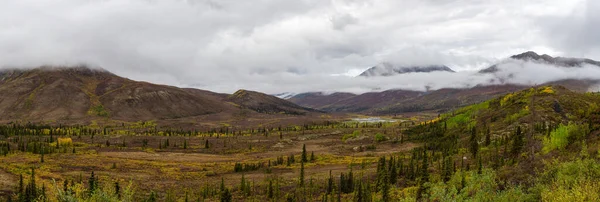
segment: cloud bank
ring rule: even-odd
[[[596,1],[533,0],[529,1],[513,0],[492,1],[470,0],[314,0],[288,1],[258,0],[239,1],[233,0],[114,0],[91,1],[70,0],[2,0],[0,4],[0,67],[33,67],[43,65],[69,65],[83,63],[101,67],[115,73],[132,79],[185,87],[193,87],[228,93],[243,88],[271,93],[317,91],[339,91],[362,92],[375,89],[402,88],[419,89],[427,85],[437,87],[456,87],[473,85],[494,79],[474,75],[474,71],[514,54],[529,50],[554,55],[600,57],[597,34],[598,10],[600,6]],[[387,60],[397,63],[444,63],[460,73],[454,74],[409,75],[371,80],[348,77]],[[567,31],[559,32],[557,27],[565,27]]]

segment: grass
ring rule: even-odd
[[[109,117],[110,115],[110,113],[105,109],[103,105],[99,104],[98,105],[92,106],[88,112],[88,114],[89,114],[102,117]]]

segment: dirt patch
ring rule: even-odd
[[[102,152],[98,154],[100,155],[117,158],[127,159],[144,160],[157,161],[174,162],[197,162],[201,163],[224,162],[228,162],[238,160],[233,156],[229,156],[208,154],[188,153],[161,152],[159,153],[137,152]]]
[[[13,175],[8,173],[1,169],[0,170],[0,199],[4,199],[4,197],[10,194],[12,194],[13,188],[15,187],[18,180],[17,177],[13,176]]]

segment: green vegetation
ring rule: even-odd
[[[553,150],[563,150],[570,144],[582,139],[584,137],[589,133],[588,125],[583,125],[570,123],[567,125],[560,124],[557,129],[551,132],[549,136],[544,138],[543,141],[544,146],[543,149],[544,152],[547,153]]]
[[[476,116],[478,112],[482,110],[485,110],[489,108],[489,102],[483,102],[481,103],[465,107],[460,109],[455,112],[454,111],[454,115],[448,114],[443,117],[448,117],[446,121],[447,127],[450,129],[458,128],[458,127],[466,125],[470,127],[474,126],[476,124],[476,120],[471,117]]]
[[[376,142],[382,142],[388,140],[388,139],[389,138],[384,135],[380,133],[378,133],[374,136],[376,137],[374,138]]]
[[[96,116],[105,117],[109,117],[110,115],[110,113],[105,109],[103,105],[99,104],[91,107],[88,113]]]
[[[356,138],[360,136],[360,131],[356,131],[358,130],[352,132],[354,133],[351,134],[347,134],[342,137],[342,141],[344,141],[344,142],[349,139]]]
[[[558,87],[541,87],[511,94],[440,115],[432,120],[413,120],[415,124],[397,123],[346,123],[330,122],[305,124],[300,126],[259,126],[255,128],[239,128],[217,124],[215,128],[189,129],[161,127],[155,122],[140,122],[125,124],[109,124],[95,123],[89,126],[58,126],[23,124],[0,125],[0,174],[11,182],[8,198],[13,201],[45,201],[168,201],[399,201],[600,201],[600,111],[598,107],[600,97],[574,93]]]

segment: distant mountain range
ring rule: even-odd
[[[76,123],[88,123],[99,120],[139,121],[152,120],[172,120],[177,124],[193,124],[211,122],[217,126],[225,121],[236,120],[250,122],[268,117],[274,120],[283,120],[283,117],[303,117],[324,112],[332,112],[372,114],[392,114],[427,111],[444,111],[482,101],[508,93],[524,89],[531,86],[510,84],[480,85],[470,88],[444,88],[424,92],[398,89],[360,94],[344,93],[283,93],[274,96],[247,90],[240,90],[232,94],[223,94],[197,89],[168,86],[136,81],[121,77],[104,70],[81,67],[43,67],[31,69],[5,69],[0,71],[0,122],[20,121],[25,122]],[[501,70],[503,64],[518,60],[549,64],[567,68],[575,68],[586,65],[595,65],[600,67],[600,62],[588,59],[555,57],[527,52],[509,58],[479,72],[482,74],[493,73]],[[455,72],[448,67],[443,65],[416,67],[401,67],[383,63],[366,71],[361,75],[367,77],[385,76],[408,73]],[[583,80],[570,79],[550,82],[545,84],[560,85],[576,91],[585,91],[600,84],[598,80]]]
[[[460,106],[467,105],[486,100],[508,93],[528,88],[529,86],[506,83],[507,84],[481,85],[470,88],[455,89],[451,88],[444,88],[428,92],[412,91],[398,89],[379,92],[371,92],[358,95],[347,93],[341,93],[325,94],[316,92],[299,94],[288,100],[300,105],[330,112],[345,112],[375,114],[391,114],[422,111],[443,111]],[[517,60],[548,64],[568,68],[576,68],[585,65],[591,65],[600,66],[600,62],[589,59],[577,58],[552,57],[547,55],[539,55],[532,51],[512,56],[496,64],[482,70],[478,72],[484,74],[497,72],[503,65]],[[455,72],[445,65],[407,67],[397,66],[387,63],[383,63],[364,72],[359,76],[371,77],[380,76],[389,76],[407,73],[425,73],[438,71]],[[595,86],[599,85],[600,81],[594,80],[585,80],[568,79],[549,82],[541,85],[561,85],[576,91],[584,92]]]
[[[541,55],[531,51],[512,56],[507,60],[502,61],[498,64],[493,65],[487,68],[480,70],[479,73],[493,73],[499,71],[498,66],[504,64],[511,62],[511,60],[517,60],[533,62],[537,63],[541,63],[558,66],[559,67],[565,67],[570,68],[577,67],[581,67],[584,65],[591,65],[600,66],[600,62],[594,60],[583,58],[554,57],[545,54]]]
[[[273,94],[271,95],[282,99],[288,99],[297,95],[297,93],[286,92],[286,93]]]
[[[359,75],[364,77],[387,76],[391,76],[399,74],[414,73],[424,73],[440,71],[445,72],[456,72],[445,65],[436,65],[414,66],[406,66],[396,65],[389,63],[385,62],[368,69]]]
[[[127,79],[101,69],[95,69],[82,66],[78,67],[43,67],[32,69],[16,69],[0,70],[0,117],[0,121],[18,121],[84,123],[91,120],[104,119],[130,121],[163,120],[169,119],[198,118],[210,116],[214,119],[234,119],[229,118],[243,113],[243,117],[257,117],[261,114],[284,115],[302,115],[316,111],[276,97],[257,92],[241,90],[232,95],[217,93],[196,89],[159,85]]]

